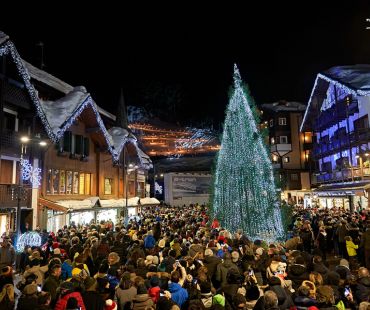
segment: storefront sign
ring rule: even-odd
[[[313,192],[313,194],[319,197],[339,197],[354,196],[355,194],[355,192],[353,191],[326,191],[324,192]]]

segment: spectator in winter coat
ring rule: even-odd
[[[64,281],[70,278],[72,278],[72,263],[70,259],[66,259],[63,263],[61,269],[62,267],[61,279]]]
[[[238,271],[239,271],[238,267],[233,263],[232,264],[231,255],[228,251],[224,254],[224,258],[222,263],[221,263],[217,266],[216,275],[216,280],[220,282],[221,286],[223,286],[227,284],[227,276],[230,269],[234,269]]]
[[[361,240],[361,246],[363,247],[365,255],[365,264],[366,268],[370,269],[370,223],[369,221],[367,225],[367,229],[363,234]]]
[[[152,276],[150,279],[150,284],[151,286],[148,291],[149,296],[150,296],[155,304],[158,302],[160,295],[160,286],[159,288],[160,281],[158,277],[156,276]]]
[[[15,252],[14,248],[11,244],[10,242],[10,238],[6,236],[7,237],[4,237],[0,247],[0,269],[7,266],[15,267]]]
[[[119,287],[116,288],[116,295],[119,306],[120,304],[120,309],[125,309],[126,304],[132,303],[133,300],[137,294],[137,289],[132,283],[129,279],[130,278],[130,274],[129,273],[125,273],[122,278]]]
[[[96,292],[97,282],[95,278],[89,277],[85,279],[84,284],[85,288],[85,292],[83,292],[82,297],[86,309],[91,310],[104,310],[105,304],[105,303],[102,297]]]
[[[204,266],[207,267],[209,276],[212,280],[212,282],[215,278],[217,267],[222,261],[220,258],[216,257],[211,249],[206,249],[204,255],[205,257],[203,261]]]
[[[17,310],[34,310],[38,308],[37,285],[35,284],[28,284],[30,285],[26,285],[22,292],[22,294],[18,301]]]
[[[150,297],[146,288],[145,285],[141,284],[142,285],[139,285],[137,290],[137,294],[133,300],[133,310],[144,310],[154,306],[154,303],[151,297]]]
[[[273,310],[277,310],[279,309],[278,304],[278,298],[275,292],[269,290],[265,292],[264,296],[261,296],[258,300],[253,309],[254,310],[268,310],[266,309]]]
[[[369,271],[367,268],[361,267],[358,271],[358,276],[357,285],[355,291],[355,296],[358,303],[365,301],[369,301],[370,291],[370,276]]]
[[[301,286],[298,288],[297,295],[294,300],[294,303],[297,308],[297,310],[305,310],[310,307],[316,305],[316,300],[310,297],[310,291],[308,287],[306,286]]]
[[[57,288],[59,287],[60,281],[59,279],[61,274],[61,265],[57,264],[53,264],[50,268],[49,267],[50,273],[49,277],[47,277],[43,286],[43,291],[48,292],[50,293],[51,297],[51,304],[52,308],[55,304],[57,295]]]
[[[118,272],[120,268],[120,258],[117,253],[113,252],[110,252],[108,256],[108,260],[109,268],[107,273],[112,276],[116,277],[117,279],[119,278],[119,274]]]
[[[54,308],[54,310],[64,310],[68,309],[67,305],[70,298],[75,298],[77,302],[77,306],[82,310],[86,310],[81,294],[78,292],[74,292],[74,289],[73,284],[74,283],[65,281],[60,286],[60,297],[56,304]]]
[[[178,283],[180,279],[180,275],[178,271],[174,271],[171,275],[171,282],[169,285],[169,290],[171,294],[171,299],[178,304],[180,308],[181,308],[183,304],[187,301],[188,297],[188,293],[186,289],[182,288],[180,284]]]
[[[289,266],[288,271],[288,277],[293,283],[292,282],[293,289],[297,290],[300,285],[301,285],[302,281],[307,280],[309,279],[309,275],[307,271],[307,269],[305,265],[305,262],[302,256],[299,256],[295,258],[295,263]]]
[[[281,310],[289,309],[289,308],[295,306],[291,297],[282,286],[282,282],[281,282],[280,278],[274,276],[269,279],[269,286],[271,291],[275,292],[278,298],[278,305],[280,309]]]
[[[32,267],[28,269],[24,272],[23,276],[24,280],[28,275],[33,274],[34,274],[37,276],[36,283],[38,285],[42,285],[44,281],[45,274],[48,270],[48,266],[44,266],[40,267],[40,260],[38,259],[33,259],[30,263],[30,267]]]
[[[147,235],[144,240],[144,248],[146,249],[150,249],[154,248],[154,247],[156,243],[156,241],[154,237],[153,236],[152,231],[148,231]]]

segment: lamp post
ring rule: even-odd
[[[16,225],[16,232],[17,240],[18,240],[21,234],[21,228],[20,230],[21,220],[21,203],[23,191],[23,184],[24,164],[23,162],[24,158],[23,158],[26,153],[27,149],[27,145],[36,141],[37,142],[39,146],[43,147],[47,145],[47,143],[46,142],[39,139],[31,139],[27,136],[23,136],[20,140],[21,144],[20,163],[18,186],[17,204]],[[35,180],[33,180],[33,175],[32,177],[31,171],[27,171],[30,173],[30,181],[33,186],[36,186],[36,184],[33,184]],[[33,169],[32,166],[28,166]],[[37,188],[38,186],[40,184],[37,184]]]

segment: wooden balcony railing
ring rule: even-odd
[[[363,168],[362,170],[358,167],[353,167],[351,172],[350,168],[343,169],[340,171],[335,171],[324,173],[316,173],[312,179],[312,183],[314,184],[331,183],[345,181],[352,181],[353,177],[353,180],[368,179],[370,178],[370,168]]]
[[[30,207],[31,205],[31,201],[32,189],[29,187],[19,187],[18,185],[10,184],[0,184],[0,211],[2,207],[3,208],[13,207],[17,207],[18,203],[18,198],[20,194],[20,206],[23,207]]]

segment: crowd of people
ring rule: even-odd
[[[221,227],[217,220],[209,219],[206,206],[192,205],[179,208],[169,207],[152,207],[144,208],[138,218],[132,221],[126,226],[104,222],[81,226],[72,225],[54,232],[39,232],[42,240],[41,246],[26,246],[19,259],[15,269],[16,255],[10,237],[3,235],[0,250],[0,309],[36,310],[41,309],[73,310],[158,309],[239,309],[274,310],[295,309],[299,310],[370,309],[370,212],[351,212],[339,209],[294,208],[287,241],[269,244],[262,240],[253,240],[240,230],[232,234]],[[22,277],[15,283],[15,271]]]

